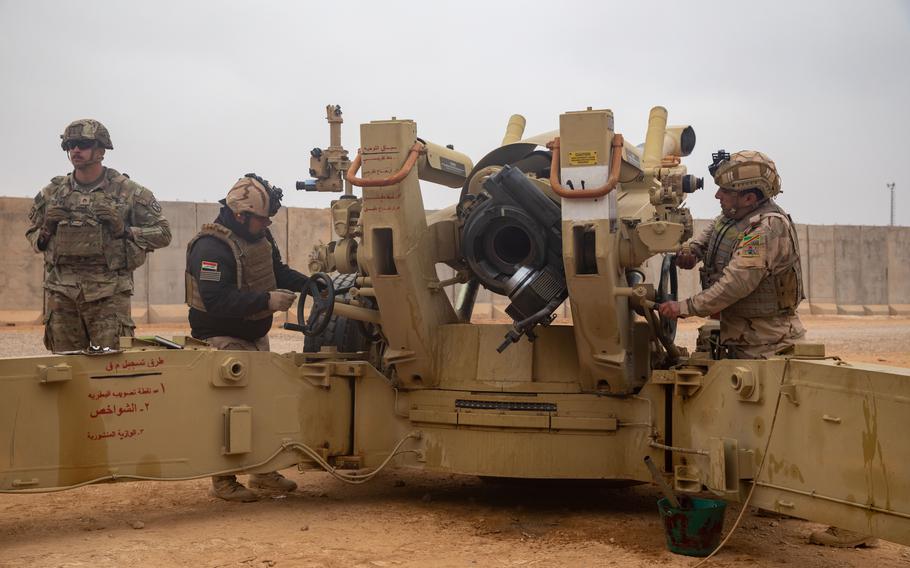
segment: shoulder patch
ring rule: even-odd
[[[763,239],[761,234],[745,234],[743,237],[739,246],[739,252],[742,257],[756,257],[761,256],[761,247],[763,243]]]
[[[747,233],[742,236],[741,244],[744,245],[754,242],[758,245],[761,241],[762,234],[758,233]]]
[[[740,266],[746,268],[763,268],[765,263],[764,261],[765,253],[765,236],[761,233],[746,233],[742,238],[734,254],[738,260]]]
[[[199,278],[202,281],[207,281],[220,282],[222,273],[218,269],[218,263],[213,261],[207,261],[203,260],[201,263]]]
[[[136,201],[149,209],[157,215],[160,215],[162,211],[161,206],[152,193],[148,190],[140,186],[140,189],[137,195]]]

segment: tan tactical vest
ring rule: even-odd
[[[751,218],[750,229],[758,226],[763,218],[776,217],[785,221],[791,242],[795,252],[794,259],[790,264],[776,268],[774,272],[763,279],[752,293],[725,309],[722,313],[743,317],[767,317],[783,315],[795,315],[799,303],[805,298],[799,253],[798,237],[791,219],[776,206],[776,211],[765,212]]]
[[[93,190],[76,189],[72,174],[53,178],[54,189],[47,207],[61,206],[68,211],[69,217],[58,224],[54,237],[50,240],[44,253],[46,263],[54,265],[73,265],[79,267],[105,267],[112,271],[133,270],[145,261],[145,252],[135,246],[130,247],[128,239],[114,238],[107,225],[96,217],[95,210],[100,205],[112,207],[126,220],[133,193],[128,185],[130,181],[128,177],[108,167],[105,172],[105,179]]]
[[[272,256],[272,245],[266,237],[253,242],[247,241],[234,234],[231,230],[221,224],[205,224],[200,231],[187,245],[187,258],[195,242],[203,236],[212,236],[227,244],[233,252],[236,264],[237,288],[244,292],[268,292],[277,288]],[[185,277],[186,303],[192,308],[205,312],[205,307],[199,292],[198,281],[187,270]],[[272,315],[271,311],[265,310],[251,315],[243,319],[254,320],[263,319]]]
[[[741,241],[745,231],[751,224],[748,219],[735,220],[720,216],[714,221],[714,229],[710,239],[704,251],[703,264],[700,270],[700,277],[702,289],[707,289],[720,279],[725,268],[729,263],[738,245]]]

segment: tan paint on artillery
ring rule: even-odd
[[[619,180],[610,192],[595,198],[559,197],[549,180],[528,171],[523,191],[537,191],[560,208],[561,249],[559,255],[575,324],[538,326],[534,343],[521,339],[499,354],[496,347],[514,326],[470,324],[470,310],[457,312],[445,289],[457,283],[468,289],[474,276],[461,242],[471,203],[425,214],[418,180],[436,180],[464,188],[464,195],[486,199],[485,181],[553,139],[554,134],[526,138],[514,119],[502,144],[475,165],[462,154],[419,138],[414,121],[379,121],[361,125],[361,160],[349,161],[340,143],[340,111],[327,107],[333,143],[313,164],[319,190],[344,190],[350,197],[332,203],[332,222],[338,241],[318,249],[310,261],[312,269],[357,272],[357,284],[337,313],[379,325],[382,339],[363,352],[275,353],[217,351],[186,338],[184,350],[170,350],[136,339],[126,341],[120,354],[0,359],[0,490],[39,490],[95,481],[205,477],[217,472],[273,471],[287,466],[359,469],[390,465],[485,476],[649,482],[644,456],[662,465],[678,491],[708,490],[730,501],[743,501],[754,486],[753,505],[910,544],[910,470],[910,441],[901,428],[910,409],[910,372],[831,360],[820,346],[800,345],[793,352],[768,360],[713,360],[708,353],[682,353],[662,337],[652,313],[655,282],[630,283],[630,273],[656,254],[675,250],[691,233],[691,217],[684,206],[683,127],[666,126],[667,109],[652,109],[643,152],[626,140],[616,145],[611,111],[590,109],[564,114],[560,121],[559,185],[577,181],[589,188],[608,181],[618,151]],[[357,162],[367,183],[359,199],[341,176]],[[436,265],[447,264],[456,276],[440,282]]]

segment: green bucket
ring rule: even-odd
[[[696,498],[691,498],[691,509],[679,509],[671,507],[667,498],[661,498],[658,502],[658,507],[664,526],[668,548],[671,552],[682,555],[702,557],[709,555],[719,544],[723,527],[726,502],[720,500]]]

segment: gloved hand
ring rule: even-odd
[[[668,301],[660,304],[658,309],[661,316],[674,320],[680,317],[681,315],[680,303],[675,301]]]
[[[691,269],[697,264],[698,260],[694,253],[693,253],[687,248],[686,248],[677,253],[676,260],[676,267],[684,269]]]
[[[43,227],[48,233],[53,234],[56,230],[58,223],[68,218],[68,213],[66,209],[59,206],[52,206],[45,211]]]
[[[268,309],[273,312],[280,312],[287,311],[295,301],[296,297],[296,293],[283,289],[269,291]]]
[[[114,236],[120,236],[124,233],[125,227],[124,223],[116,209],[108,205],[96,205],[93,210],[96,217],[108,225],[111,231]]]

